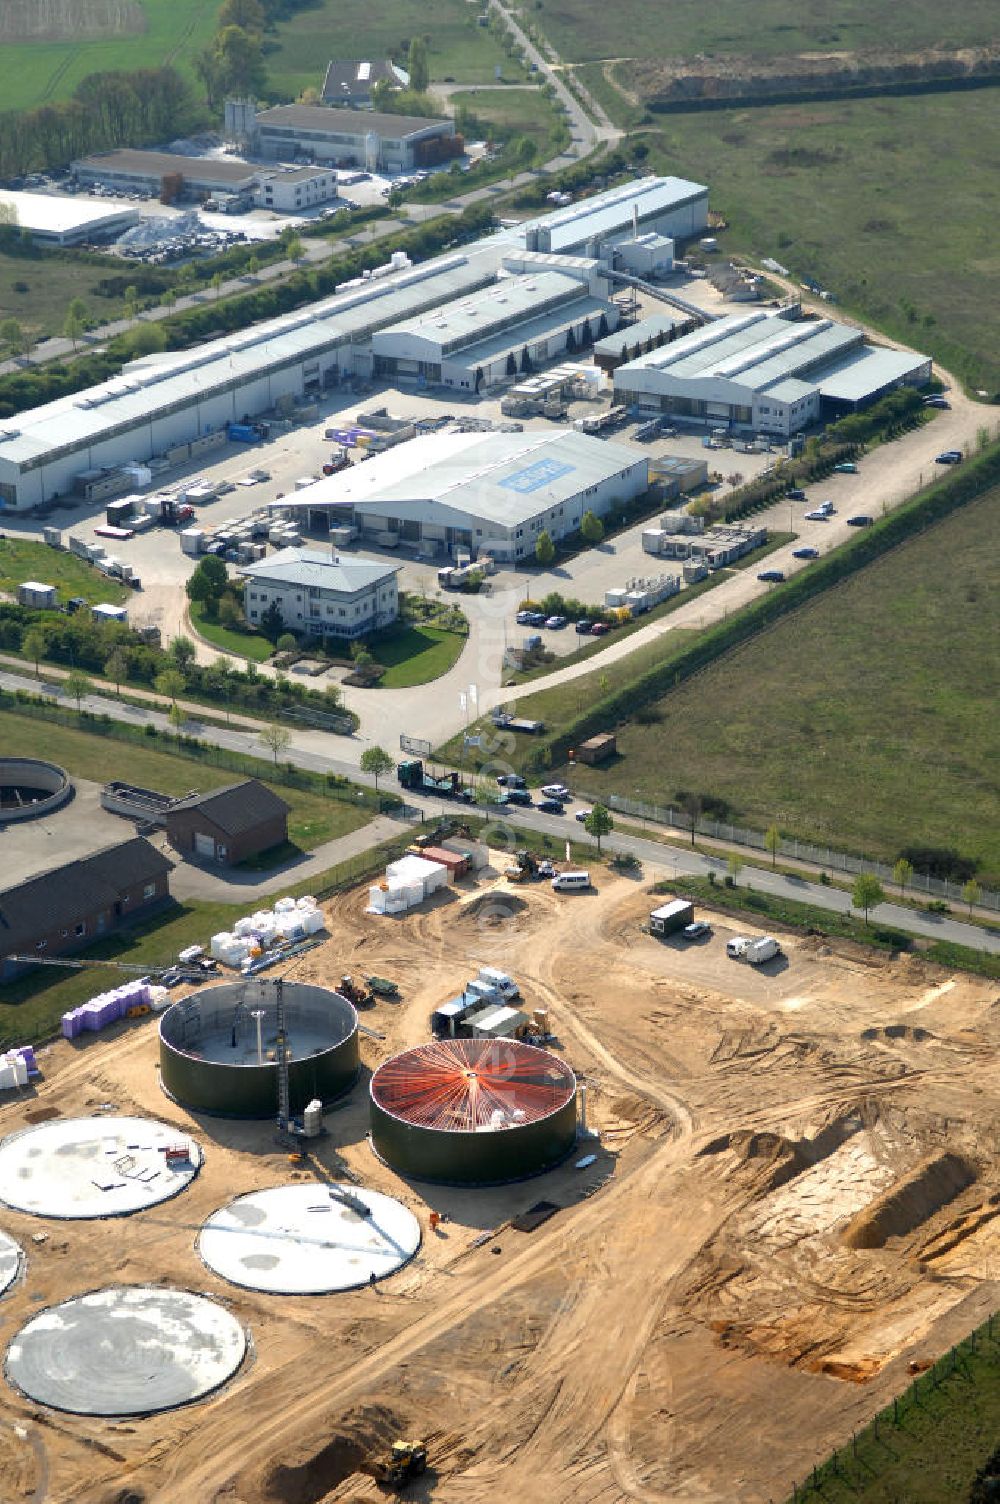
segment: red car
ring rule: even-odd
[[[596,636],[602,636],[607,634],[610,630],[609,624],[602,622],[595,622],[591,629],[591,635]]]

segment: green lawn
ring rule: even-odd
[[[93,265],[72,256],[26,256],[12,255],[0,250],[0,321],[11,316],[18,321],[26,335],[35,341],[49,335],[62,333],[69,303],[76,298],[82,298],[95,321],[102,323],[124,316],[123,300],[99,295],[97,283],[108,274],[109,269]],[[0,72],[3,67],[4,48],[0,47]]]
[[[132,597],[132,592],[75,555],[34,541],[3,535],[0,539],[0,591],[16,597],[17,585],[32,580],[57,586],[61,603],[74,596],[79,596],[91,603],[122,604]]]
[[[711,184],[711,205],[730,221],[721,247],[775,258],[798,276],[809,275],[834,292],[846,308],[917,348],[926,350],[973,388],[1000,391],[1000,300],[994,295],[1000,273],[1000,250],[991,226],[1000,221],[1000,113],[997,90],[713,111],[656,117],[657,127],[644,135],[651,148],[648,165]],[[943,212],[939,234],[927,235],[934,212]]]
[[[465,0],[425,0],[418,6],[405,0],[368,0],[360,27],[356,9],[344,0],[321,0],[279,26],[276,50],[269,52],[266,61],[274,91],[293,97],[308,87],[321,88],[328,59],[339,56],[391,57],[405,67],[409,40],[415,35],[427,36],[431,80],[479,83],[493,80],[495,64],[501,64],[507,77],[523,78],[523,68],[507,57],[489,31],[476,25],[478,7]]]
[[[256,663],[264,662],[272,656],[275,650],[270,640],[252,630],[226,627],[215,621],[206,620],[202,603],[192,602],[189,608],[192,623],[200,636],[213,645],[244,660],[249,659]]]
[[[467,636],[436,627],[424,625],[400,625],[375,636],[370,640],[370,649],[376,661],[385,666],[386,672],[380,681],[380,687],[405,688],[423,684],[440,677],[454,666],[467,642]]]
[[[719,0],[710,7],[693,0],[674,0],[668,8],[650,4],[648,0],[619,0],[615,5],[600,5],[591,0],[537,0],[527,11],[534,26],[546,34],[566,61],[589,61],[601,58],[687,56],[698,54],[783,54],[804,51],[900,46],[910,50],[937,43],[953,47],[992,39],[996,33],[996,12],[992,0],[967,0],[944,16],[933,0],[915,0],[905,8],[905,26],[901,31],[899,10],[892,0],[840,0],[834,8],[820,0],[757,0],[751,7],[740,0]]]
[[[617,729],[619,758],[607,767],[575,774],[590,794],[618,792],[665,804],[681,790],[694,790],[727,800],[734,819],[762,828],[776,822],[784,833],[892,859],[907,843],[953,846],[979,863],[983,882],[1000,882],[1000,808],[996,778],[1000,642],[993,611],[994,563],[1000,540],[1000,489],[995,489],[756,637]],[[597,673],[521,702],[520,710],[557,726],[587,706]],[[639,650],[627,663],[630,675],[663,657],[663,643]]]
[[[0,16],[0,96],[5,110],[25,109],[68,97],[87,74],[112,70],[131,70],[173,63],[191,78],[191,60],[208,42],[214,31],[219,0],[139,0],[145,26],[119,34],[81,38],[73,31],[79,0],[61,6],[66,15],[66,41],[8,40]]]

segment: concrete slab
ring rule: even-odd
[[[75,796],[60,809],[48,815],[29,821],[0,825],[0,869],[3,887],[16,884],[51,868],[93,853],[101,848],[130,838],[135,832],[132,822],[109,813],[100,806],[101,784],[78,778],[68,769],[75,787]],[[109,766],[118,754],[127,759],[127,749],[119,745],[109,744]]]
[[[126,1215],[169,1199],[184,1191],[197,1174],[203,1159],[198,1145],[176,1129],[151,1119],[108,1116],[54,1121],[7,1136],[0,1144],[0,1201],[13,1209],[53,1219],[92,1219]],[[164,1149],[185,1145],[190,1158],[168,1164]]]
[[[403,1205],[389,1196],[348,1185],[290,1185],[244,1196],[209,1217],[198,1239],[198,1252],[215,1273],[237,1285],[276,1294],[321,1294],[358,1287],[393,1274],[413,1257],[422,1241],[418,1219]]]
[[[235,1318],[211,1300],[185,1292],[145,1287],[114,1287],[86,1294],[40,1312],[17,1334],[6,1352],[5,1371],[9,1382],[31,1399],[57,1410],[86,1415],[119,1416],[151,1413],[190,1403],[207,1395],[225,1383],[239,1368],[246,1353],[246,1333]]]
[[[6,1234],[0,1231],[0,1295],[4,1292],[15,1280],[22,1266],[23,1258],[23,1252],[17,1243]]]

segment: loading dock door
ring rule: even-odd
[[[215,854],[215,841],[211,836],[196,832],[194,836],[194,847],[196,854],[203,857],[214,858]]]

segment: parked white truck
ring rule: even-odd
[[[759,965],[781,954],[779,942],[772,936],[766,935],[759,937],[747,937],[737,936],[727,942],[727,955],[732,959],[743,960],[752,965]]]

